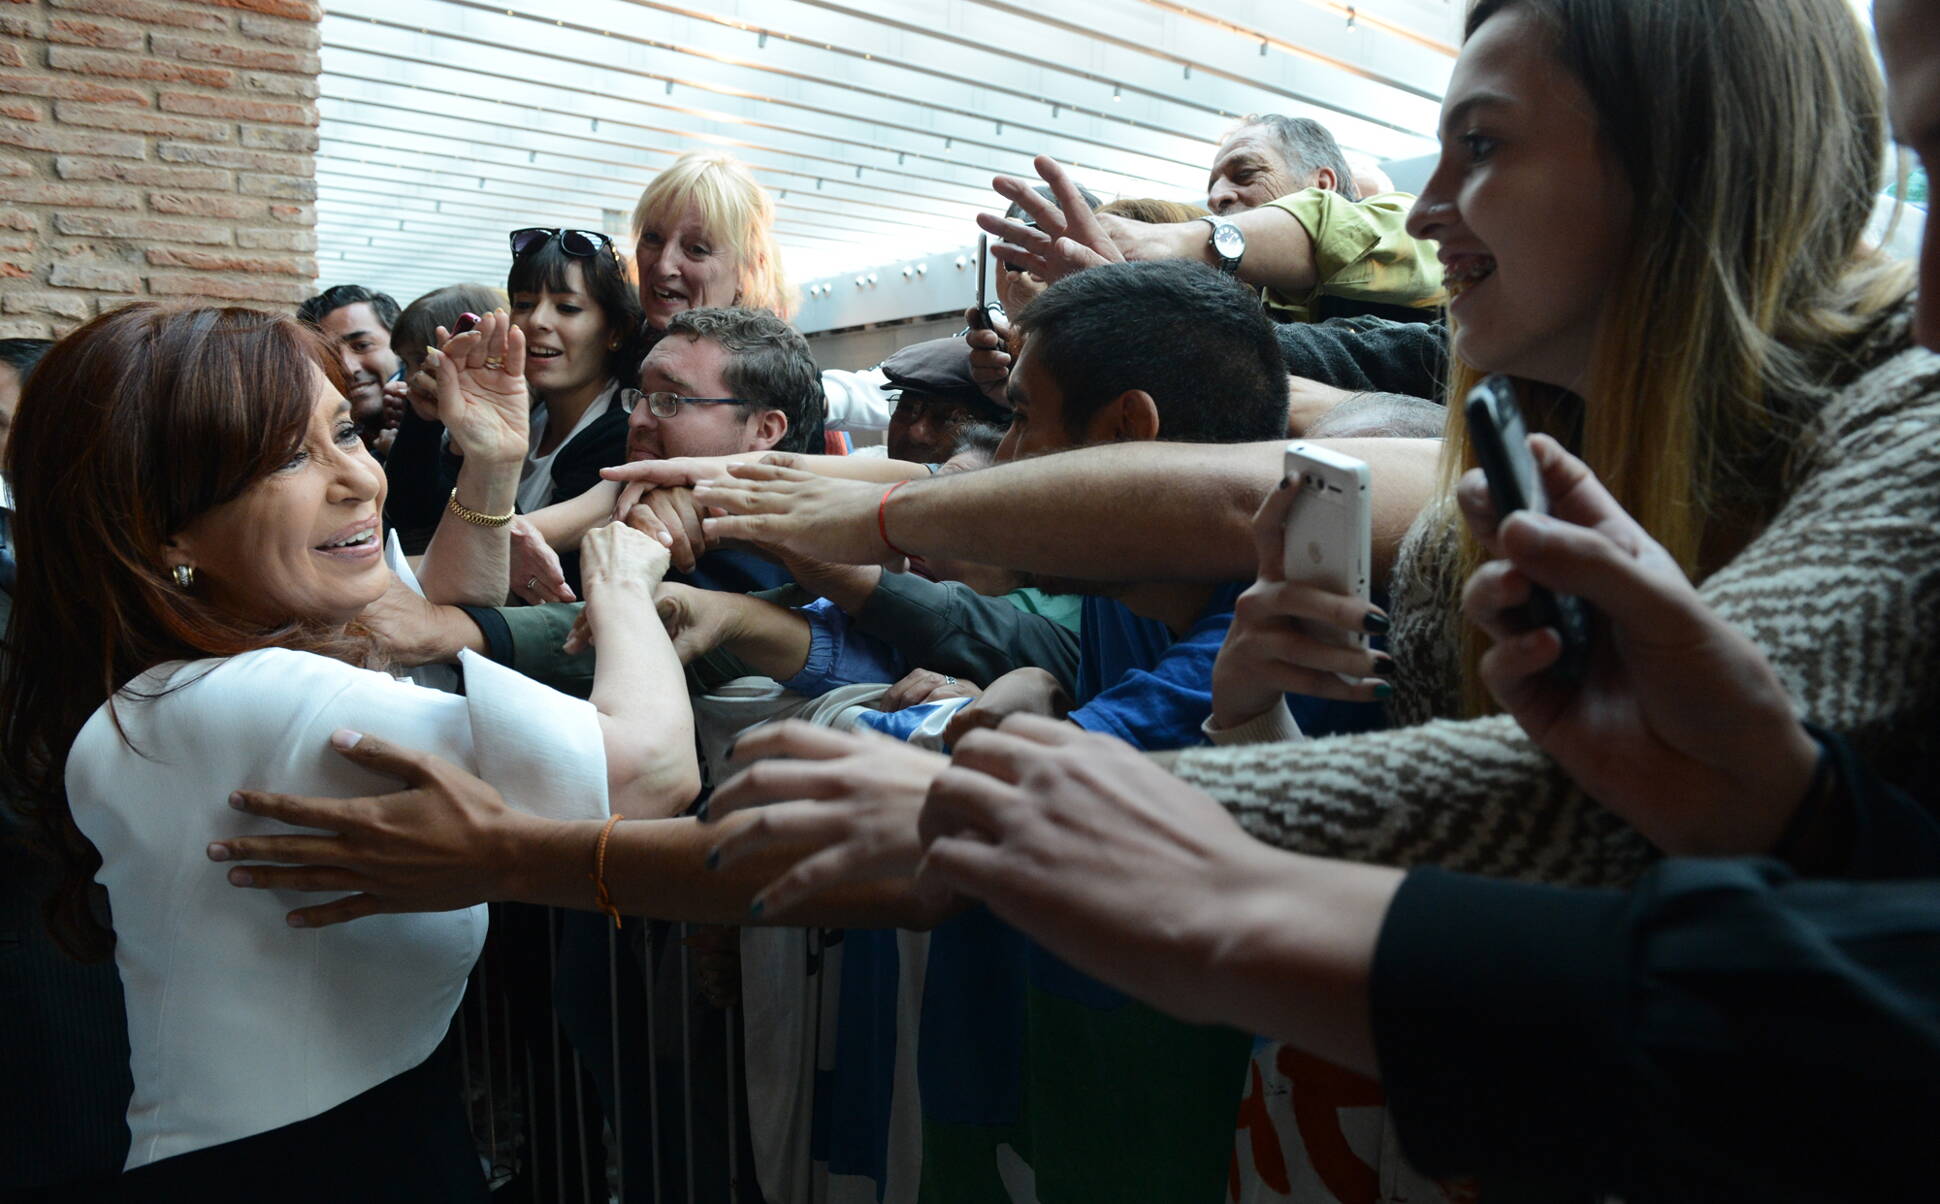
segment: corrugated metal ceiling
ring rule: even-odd
[[[747,161],[777,198],[779,239],[792,280],[953,249],[974,238],[973,213],[992,206],[991,175],[1029,172],[1029,156],[1046,151],[1066,161],[1099,195],[1202,197],[1214,143],[1240,113],[1275,111],[1323,120],[1349,149],[1381,160],[1429,153],[1439,99],[1452,65],[1457,8],[1444,0],[1207,0],[1192,6],[1157,0],[1051,0],[1037,7],[1000,0],[912,0],[878,9],[839,0],[751,0],[712,8],[650,0],[501,0],[335,0],[323,21],[318,223],[321,283],[362,282],[404,299],[461,279],[502,284],[509,262],[504,233],[520,225],[574,225],[621,233],[639,189],[679,152],[723,146]]]

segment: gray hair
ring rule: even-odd
[[[1337,141],[1326,127],[1309,118],[1291,118],[1277,113],[1247,115],[1237,128],[1259,127],[1267,131],[1279,147],[1290,168],[1303,175],[1311,175],[1324,168],[1332,171],[1336,181],[1335,190],[1349,201],[1361,200],[1353,182],[1353,174]]]

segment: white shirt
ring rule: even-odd
[[[550,505],[554,488],[552,465],[559,451],[613,405],[622,386],[615,380],[588,407],[565,437],[548,453],[539,456],[537,450],[546,435],[547,409],[543,402],[534,407],[529,416],[529,448],[516,496],[520,512],[529,513]]]
[[[438,755],[483,777],[520,809],[552,818],[601,818],[608,812],[603,744],[594,708],[466,652],[467,697],[445,694],[314,654],[271,648],[235,657],[160,665],[119,692],[112,706],[134,747],[118,736],[106,703],[82,730],[67,761],[66,784],[74,820],[104,858],[97,878],[109,892],[127,1014],[134,1088],[126,1117],[132,1137],[126,1168],[266,1131],[317,1115],[425,1061],[443,1037],[485,936],[486,908],[417,915],[380,915],[317,930],[290,929],[283,916],[329,896],[234,888],[204,850],[209,842],[239,835],[288,833],[289,827],[229,809],[225,798],[237,787],[342,798],[394,791],[399,784],[353,764],[328,748],[330,733],[345,727]]]
[[[886,377],[878,367],[862,372],[829,369],[821,372],[825,396],[825,429],[832,431],[877,430],[887,429],[896,405],[897,391],[888,386]]]

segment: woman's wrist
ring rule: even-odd
[[[467,454],[461,462],[456,481],[456,499],[459,504],[474,512],[491,515],[508,514],[516,509],[520,461],[495,462],[479,460]]]

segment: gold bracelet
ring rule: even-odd
[[[502,515],[490,515],[468,508],[457,500],[457,487],[454,487],[448,500],[448,510],[462,521],[485,528],[499,528],[508,524],[517,514],[516,508]]]
[[[610,815],[597,841],[594,873],[589,877],[596,887],[596,906],[612,920],[616,929],[621,928],[621,915],[612,900],[604,878],[606,854],[609,839],[612,829],[623,817],[617,813]]]

